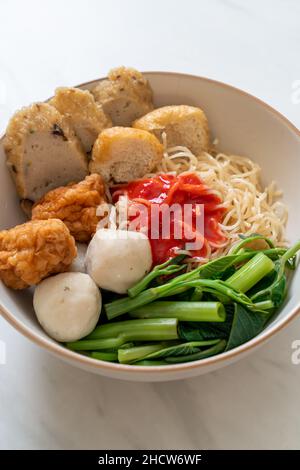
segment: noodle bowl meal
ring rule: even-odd
[[[212,142],[208,120],[203,109],[185,104],[164,106],[154,109],[152,88],[146,78],[137,70],[121,67],[112,71],[90,91],[77,88],[59,88],[47,103],[36,103],[15,113],[8,124],[4,144],[8,166],[27,222],[0,232],[0,280],[10,289],[32,291],[34,312],[45,333],[69,350],[96,360],[135,366],[165,366],[196,361],[234,349],[260,334],[282,306],[287,296],[289,276],[296,267],[296,255],[300,247],[300,242],[289,248],[285,233],[288,212],[276,183],[262,184],[260,166],[248,157],[221,152],[217,141]]]

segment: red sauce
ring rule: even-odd
[[[196,208],[199,203],[204,205],[204,242],[202,247],[198,250],[193,251],[193,256],[206,256],[208,248],[208,244],[212,243],[211,248],[215,249],[214,245],[221,245],[226,239],[219,227],[219,223],[222,219],[226,209],[219,207],[222,202],[218,196],[211,192],[210,188],[204,184],[196,174],[190,173],[184,175],[174,176],[165,174],[146,179],[134,181],[124,185],[120,185],[116,186],[111,189],[113,200],[116,203],[121,195],[126,195],[132,201],[145,204],[149,213],[148,235],[151,245],[154,265],[159,264],[176,255],[177,249],[185,249],[186,243],[193,241],[198,235],[203,238],[203,234],[197,233],[195,220],[196,214]],[[176,239],[174,235],[175,231],[174,227],[175,221],[175,217],[171,213],[170,220],[170,235],[169,239],[164,239],[161,232],[161,220],[159,224],[159,229],[158,238],[151,238],[151,224],[152,220],[150,215],[151,205],[159,205],[163,211],[163,204],[179,204],[182,208],[184,204],[191,204],[191,209],[192,213],[190,230],[193,232],[194,239],[185,238],[183,232],[180,239]]]

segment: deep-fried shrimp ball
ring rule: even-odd
[[[96,214],[97,207],[106,200],[105,195],[105,189],[103,181],[99,174],[93,174],[88,176],[78,184],[71,184],[67,186],[58,188],[49,192],[32,207],[32,220],[43,219],[48,219],[55,218],[60,219],[65,223],[76,240],[80,242],[86,242],[90,240],[96,230],[99,219]]]
[[[0,279],[9,287],[16,289],[22,289],[38,283],[44,278],[52,274],[66,271],[75,257],[77,252],[74,239],[71,235],[66,225],[60,220],[54,219],[50,220],[37,220],[24,223],[8,230],[4,230],[0,232]]]

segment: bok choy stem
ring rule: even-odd
[[[83,351],[113,349],[117,349],[125,343],[127,342],[126,338],[120,336],[113,338],[96,339],[90,340],[85,340],[85,339],[73,342],[66,343],[66,348],[76,351]]]
[[[94,358],[94,359],[106,361],[111,362],[118,361],[118,355],[117,351],[115,352],[98,351],[94,351],[90,353],[90,357]]]
[[[180,321],[209,322],[224,322],[226,318],[226,313],[223,305],[219,302],[208,302],[186,301],[156,301],[148,305],[143,306],[133,310],[130,312],[130,316],[134,318],[176,318]]]
[[[264,277],[274,269],[274,264],[272,260],[262,253],[258,253],[250,260],[237,271],[228,279],[226,280],[226,284],[234,289],[243,293],[248,291]]]
[[[178,339],[178,334],[177,330],[178,320],[174,318],[158,319],[132,320],[104,325],[96,328],[90,335],[83,339],[75,342],[70,342],[65,345],[70,349],[75,350],[90,350],[117,349],[127,342],[130,341],[161,341]]]
[[[264,310],[270,310],[274,308],[274,302],[273,304],[272,300],[264,300],[266,301],[255,302],[255,307],[256,305],[257,309]]]
[[[118,352],[118,359],[120,363],[129,363],[134,362],[140,360],[144,358],[150,354],[158,351],[164,348],[165,346],[166,345],[160,343],[158,344],[147,345],[137,346],[132,348],[126,349],[119,349]]]

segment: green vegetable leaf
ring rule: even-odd
[[[261,291],[263,291],[271,286],[275,279],[277,275],[276,268],[276,261],[275,264],[275,269],[267,275],[262,279],[246,293],[252,300],[252,297],[256,294]]]
[[[282,257],[275,262],[275,267],[276,275],[272,283],[266,288],[254,294],[250,299],[255,302],[259,302],[265,300],[271,300],[274,304],[274,308],[279,308],[282,304],[285,299],[287,291],[286,282],[286,278],[285,269],[288,263],[293,269],[294,263],[296,263],[295,257],[297,252],[300,250],[300,241],[298,241],[282,255]]]
[[[228,255],[209,262],[203,266],[199,274],[200,274],[200,278],[205,279],[216,279],[220,278],[222,273],[228,269],[235,263],[237,259],[237,255]]]
[[[228,334],[220,329],[213,323],[202,323],[199,327],[199,324],[195,326],[193,323],[179,323],[178,332],[180,338],[189,341],[198,341],[214,339],[223,339],[227,338]]]
[[[262,331],[268,317],[256,312],[251,312],[244,307],[238,304],[235,304],[234,309],[234,313],[233,320],[226,348],[228,350],[235,348],[244,343],[250,340]]]
[[[144,359],[160,359],[172,356],[174,357],[193,354],[208,346],[214,345],[220,341],[218,340],[207,340],[203,341],[197,341],[184,343],[177,345],[165,348],[150,354],[144,357]]]
[[[251,296],[251,300],[255,302],[260,302],[266,300],[271,300],[273,303],[275,308],[279,308],[281,306],[285,299],[287,291],[286,286],[286,276],[284,270],[282,267],[283,262],[282,259],[275,261],[275,270],[276,274],[273,279],[271,283],[266,287],[261,288],[261,289]]]
[[[219,354],[225,350],[226,346],[226,341],[222,339],[222,340],[219,341],[214,345],[209,348],[200,351],[193,354],[186,355],[180,356],[174,356],[166,357],[164,360],[169,363],[176,363],[189,362],[198,360],[206,358],[214,355]]]
[[[231,254],[218,258],[207,263],[198,268],[199,272],[199,277],[202,279],[220,279],[228,277],[233,274],[235,270],[235,266],[243,263],[249,260],[254,257],[257,253],[261,252],[267,255],[269,250],[248,250],[239,254],[237,253]],[[276,256],[276,253],[273,254]]]

